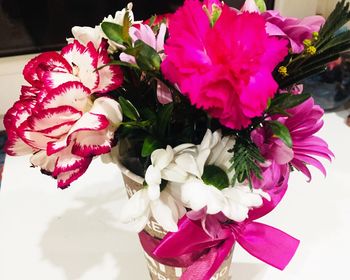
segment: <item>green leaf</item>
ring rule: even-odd
[[[207,185],[211,185],[221,190],[228,187],[229,185],[229,179],[227,173],[219,167],[214,165],[208,165],[204,167],[204,169],[202,177],[203,182]]]
[[[232,179],[232,183],[233,185],[237,182],[242,183],[247,180],[251,187],[251,176],[255,176],[261,179],[261,170],[258,164],[264,162],[265,160],[261,154],[257,146],[250,140],[246,137],[247,135],[239,136],[236,140],[235,147],[234,145],[233,149],[229,151],[234,153],[230,161],[232,164],[230,168],[230,171],[234,170],[235,173]]]
[[[122,37],[124,42],[125,42],[130,46],[132,45],[132,41],[130,36],[129,34],[129,30],[132,25],[132,23],[130,19],[130,15],[128,10],[126,10],[123,20],[122,33]]]
[[[152,136],[151,137],[150,135],[145,138],[142,148],[142,152],[141,153],[142,157],[146,157],[152,154],[153,151],[157,149],[162,148],[162,143]]]
[[[266,11],[267,10],[265,1],[263,0],[255,0],[256,5],[257,5],[260,12],[262,13]]]
[[[137,64],[142,70],[147,71],[157,71],[160,69],[161,59],[157,51],[142,41],[138,39],[135,43],[133,48],[129,48],[125,50],[125,54],[126,53],[135,57]]]
[[[148,24],[151,28],[152,27],[157,17],[157,15],[155,15],[151,16],[151,17]]]
[[[103,22],[101,25],[101,27],[103,31],[109,39],[119,44],[123,44],[124,43],[123,34],[123,26],[114,23],[108,22]]]
[[[158,128],[157,130],[159,134],[162,137],[166,136],[165,135],[170,122],[174,107],[173,103],[168,103],[170,104],[163,105],[160,109],[158,113]]]
[[[269,121],[268,123],[272,130],[272,131],[276,137],[280,138],[289,148],[292,148],[293,145],[291,136],[289,131],[287,127],[281,123],[277,121]]]
[[[138,111],[137,110],[130,101],[121,96],[120,96],[118,100],[120,105],[121,105],[122,110],[124,115],[130,119],[134,121],[136,121],[140,116]]]
[[[104,65],[96,69],[99,70],[107,66],[112,65],[126,66],[125,67],[140,69],[139,68],[137,65],[125,62],[118,60],[113,60],[107,64]]]
[[[284,110],[292,108],[304,102],[308,99],[309,99],[311,95],[307,93],[298,94],[284,93],[282,94],[276,95],[271,101],[270,107],[269,108],[269,112],[272,110],[284,111]]]

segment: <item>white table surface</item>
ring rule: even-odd
[[[49,177],[41,175],[38,169],[29,168],[28,157],[7,157],[5,165],[0,196],[0,280],[97,280],[139,280],[148,279],[148,274],[136,233],[127,232],[117,221],[120,206],[126,198],[118,169],[113,164],[103,165],[100,160],[95,160],[85,175],[68,189],[63,191],[56,188],[55,181]],[[336,157],[332,164],[327,164],[328,174],[326,180],[320,172],[313,170],[314,178],[309,184],[301,174],[293,173],[289,185],[289,190],[284,200],[275,211],[261,220],[268,224],[279,228],[300,239],[301,244],[294,258],[286,269],[281,272],[259,261],[236,246],[232,268],[232,279],[243,280],[263,279],[267,280],[312,279],[350,279],[349,265],[350,261],[350,129],[343,123],[347,112],[326,114],[325,125],[320,135],[327,140]]]

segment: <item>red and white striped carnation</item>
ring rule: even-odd
[[[50,174],[58,180],[58,187],[63,188],[68,186],[85,172],[94,156],[107,153],[111,150],[114,133],[122,120],[122,114],[120,106],[116,101],[106,96],[98,97],[98,93],[105,93],[117,88],[121,85],[123,78],[121,70],[118,66],[107,66],[99,70],[95,69],[110,62],[107,52],[108,46],[104,40],[97,51],[91,43],[85,47],[76,41],[66,46],[60,53],[52,52],[44,53],[34,58],[27,64],[23,72],[25,78],[31,85],[22,87],[20,99],[10,108],[5,116],[4,122],[8,135],[8,140],[5,148],[8,154],[13,155],[32,154],[31,163],[39,167],[46,173]]]

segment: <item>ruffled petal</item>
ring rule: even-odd
[[[91,90],[93,90],[98,86],[99,82],[99,76],[98,71],[95,71],[97,67],[98,63],[98,55],[97,51],[91,42],[88,43],[86,47],[81,44],[75,40],[73,44],[68,45],[62,49],[61,54],[72,66],[73,70],[73,74],[77,76],[83,84]]]
[[[99,93],[105,93],[113,90],[121,86],[123,82],[123,73],[121,69],[118,65],[114,65],[104,66],[110,62],[110,59],[107,52],[108,45],[106,41],[102,41],[99,48],[98,61],[97,67],[105,66],[98,71],[99,75],[99,82],[98,86],[94,90],[94,92]]]
[[[51,91],[49,95],[46,96],[40,105],[41,109],[56,108],[62,106],[68,105],[80,111],[84,111],[89,104],[89,100],[90,90],[81,83],[79,82],[68,82],[61,85],[55,89]]]
[[[40,75],[41,77],[42,72],[51,71],[55,71],[68,73],[72,73],[72,68],[70,64],[59,54],[55,52],[46,52],[34,58],[28,62],[23,71],[24,78],[32,85],[37,88],[41,88],[43,85]]]

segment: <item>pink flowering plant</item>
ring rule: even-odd
[[[6,150],[9,155],[30,155],[31,164],[56,179],[59,188],[66,188],[86,171],[93,158],[102,155],[119,163],[144,179],[143,188],[132,195],[121,212],[121,220],[140,232],[152,217],[165,231],[183,233],[184,218],[198,224],[210,238],[222,238],[220,232],[229,226],[240,244],[245,244],[243,231],[255,224],[254,220],[268,213],[278,204],[286,190],[291,170],[299,170],[311,181],[310,165],[326,173],[320,158],[331,160],[333,156],[325,141],[315,135],[322,127],[323,111],[302,88],[302,79],[325,70],[326,65],[350,47],[350,31],[337,32],[350,18],[349,5],[342,0],[327,20],[317,16],[300,19],[283,17],[276,11],[266,11],[263,1],[247,0],[239,11],[217,0],[185,0],[184,4],[173,14],[154,16],[146,21],[135,21],[131,4],[94,27],[76,27],[72,29],[73,37],[61,51],[44,53],[32,59],[24,68],[23,75],[28,84],[22,87],[20,98],[7,113],[4,121],[8,136]],[[297,242],[292,241],[284,264],[277,264],[266,256],[262,259],[282,270],[296,250]],[[213,273],[206,271],[199,279],[206,279]],[[158,249],[159,256],[164,254]]]

